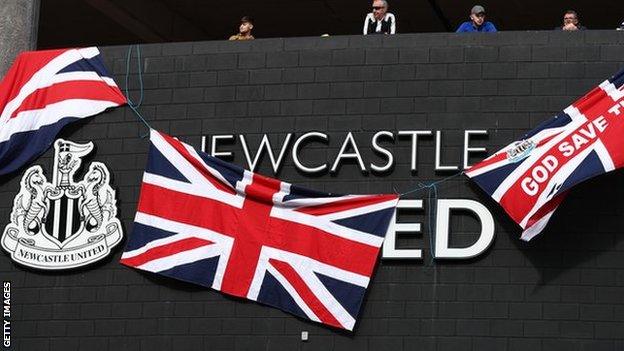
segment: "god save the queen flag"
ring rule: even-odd
[[[151,144],[132,234],[120,262],[128,266],[215,289],[227,294],[273,306],[301,317],[340,328],[352,330],[398,200],[397,195],[336,195],[317,192],[248,171],[213,157],[162,133],[151,131]]]
[[[573,186],[590,178],[622,167],[624,163],[624,71],[621,71],[592,90],[553,118],[543,123],[529,133],[521,140],[514,142],[466,171],[467,175],[504,208],[509,215],[523,230],[521,238],[527,241],[541,232],[567,193]]]
[[[76,120],[98,114],[108,108],[126,104],[126,99],[108,73],[101,59],[99,51],[96,47],[77,49],[65,49],[25,52],[20,54],[0,84],[0,175],[12,172],[31,161],[47,150],[62,127]]]

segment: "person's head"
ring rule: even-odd
[[[247,35],[247,34],[251,34],[251,30],[253,29],[253,19],[249,16],[245,16],[241,18],[239,29],[240,34]]]
[[[372,4],[373,14],[376,20],[383,20],[387,12],[388,8],[388,2],[385,0],[374,0]]]
[[[563,24],[566,25],[570,24],[577,25],[579,21],[577,12],[573,10],[567,10],[564,14],[563,20]]]
[[[485,19],[485,10],[483,6],[479,5],[475,5],[471,10],[470,18],[474,25],[479,26],[480,26],[484,23]]]

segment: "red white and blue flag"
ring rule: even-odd
[[[121,259],[122,264],[219,290],[224,293],[260,302],[314,321],[345,329],[352,330],[398,200],[397,195],[335,195],[313,191],[275,179],[259,175],[213,157],[162,133],[151,131],[151,144],[132,234]]]
[[[545,122],[524,136],[522,140],[514,142],[466,171],[467,175],[504,208],[511,218],[523,228],[522,238],[528,241],[543,230],[549,220],[570,189],[577,184],[595,176],[609,172],[624,165],[624,71],[621,71],[592,90],[555,117]]]
[[[76,120],[98,114],[108,108],[126,104],[126,99],[108,73],[101,59],[99,51],[96,47],[77,49],[66,49],[25,52],[20,54],[0,84],[0,175],[12,172],[33,160],[48,149],[62,127]]]

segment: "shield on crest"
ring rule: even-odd
[[[49,196],[50,202],[50,209],[47,217],[45,221],[45,233],[58,242],[59,246],[63,246],[64,243],[82,231],[78,203],[81,193],[77,191],[76,185],[73,180],[75,172],[80,168],[81,164],[82,158],[93,150],[93,143],[79,144],[70,141],[58,140],[55,146],[58,150],[57,155],[55,155],[53,173],[53,184],[57,190],[57,194],[53,194]]]

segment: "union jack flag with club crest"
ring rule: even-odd
[[[620,168],[624,165],[624,69],[604,82],[568,107],[562,112],[526,134],[522,140],[514,142],[465,172],[474,181],[501,206],[523,230],[521,238],[528,241],[542,231],[557,208],[572,187],[592,177]]]
[[[213,157],[160,132],[151,131],[151,144],[132,235],[122,256],[121,264],[211,288],[225,293],[276,307],[296,315],[335,327],[352,330],[398,200],[398,195],[335,195],[313,191],[275,179],[259,175]]]

